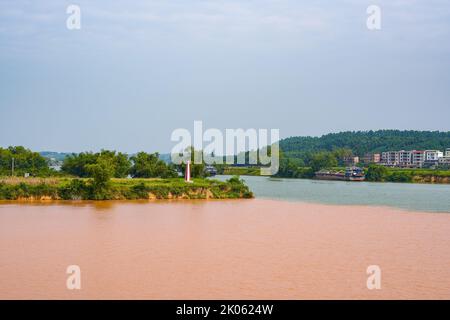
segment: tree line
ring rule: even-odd
[[[361,157],[368,153],[380,153],[384,151],[397,150],[422,150],[431,149],[444,150],[450,147],[450,132],[425,131],[379,130],[377,131],[361,131],[334,133],[327,134],[320,137],[292,137],[284,139],[279,142],[280,146],[280,168],[277,175],[282,177],[303,178],[309,178],[313,177],[315,172],[324,168],[331,168],[345,165],[343,159],[352,156],[357,156]],[[404,179],[404,177],[399,177],[395,176],[391,179]]]
[[[315,153],[325,151],[333,151],[340,148],[351,149],[356,156],[362,156],[367,153],[376,153],[393,150],[419,150],[434,149],[443,150],[450,147],[450,132],[431,131],[395,130],[379,130],[375,131],[352,131],[326,134],[320,137],[292,137],[284,139],[280,141],[280,149],[289,157],[301,158],[309,153]]]
[[[79,177],[92,177],[96,168],[101,167],[108,171],[111,177],[120,178],[124,178],[129,175],[136,178],[153,178],[157,177],[164,178],[169,178],[177,176],[176,168],[170,166],[160,159],[158,153],[150,153],[140,152],[130,157],[126,154],[119,152],[107,150],[103,150],[97,153],[89,152],[84,152],[77,154],[71,154],[64,159],[61,169],[62,173]]]
[[[314,177],[315,173],[321,169],[345,166],[344,159],[353,156],[353,151],[350,149],[342,148],[341,148],[330,151],[306,152],[302,158],[293,157],[288,153],[280,151],[280,167],[277,176],[281,177],[296,178],[310,178]]]
[[[48,165],[47,159],[41,156],[39,153],[30,151],[22,146],[11,146],[7,148],[0,148],[0,175],[4,176],[7,175],[20,175],[22,176],[26,173],[37,176],[47,176],[52,174],[52,172]]]
[[[178,172],[184,172],[185,168],[184,164],[179,165],[169,164],[159,158],[159,153],[152,153],[140,152],[131,156],[121,152],[106,150],[102,150],[99,152],[88,152],[74,153],[65,157],[62,163],[60,172],[54,170],[49,167],[50,159],[44,157],[37,152],[34,152],[21,146],[12,146],[7,148],[0,148],[0,176],[7,176],[11,175],[22,176],[27,173],[33,176],[42,177],[59,175],[62,176],[66,175],[83,178],[92,178],[97,177],[106,181],[110,178],[125,178],[129,176],[133,178],[174,178],[178,176]],[[191,164],[191,177],[206,177],[205,164]],[[200,151],[192,151],[192,158],[194,153]]]

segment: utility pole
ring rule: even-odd
[[[13,156],[12,158],[12,164],[11,171],[13,177],[14,175],[14,168],[15,160]]]

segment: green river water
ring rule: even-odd
[[[352,205],[387,206],[416,211],[443,212],[450,213],[450,185],[446,184],[423,184],[356,182],[332,181],[301,179],[287,179],[252,176],[243,176],[243,178],[257,198],[307,202],[327,204]],[[217,176],[216,179],[223,180],[229,178],[229,176]]]

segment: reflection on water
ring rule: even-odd
[[[205,204],[205,201],[198,199],[174,200],[119,200],[97,201],[86,201],[76,200],[72,201],[62,200],[29,201],[18,201],[0,200],[0,205],[4,208],[9,207],[15,207],[18,205],[23,205],[37,207],[60,206],[66,206],[74,208],[89,208],[98,211],[111,212],[111,210],[117,206],[125,204],[143,205],[147,205],[150,203],[162,203],[166,204],[170,203],[187,205],[185,204],[194,204],[197,206],[201,206]],[[222,201],[231,201],[229,200],[219,200]],[[219,201],[217,200],[209,200],[212,201]]]
[[[241,299],[364,298],[450,298],[450,215],[399,211],[381,207],[334,206],[255,199],[222,201],[155,201],[104,202],[4,203],[0,203],[0,298],[50,298],[73,299],[85,298],[188,299]],[[82,291],[70,291],[66,289],[66,267],[74,264],[80,266],[82,275]],[[382,271],[382,291],[369,291],[366,287],[366,267],[379,264]]]

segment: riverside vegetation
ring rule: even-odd
[[[204,164],[191,164],[191,174],[194,179],[194,184],[186,184],[178,176],[178,172],[184,172],[184,165],[178,166],[161,161],[158,153],[151,154],[140,152],[132,156],[120,152],[104,150],[98,153],[86,152],[64,156],[60,173],[49,168],[49,160],[36,152],[18,146],[0,149],[0,199],[47,197],[54,199],[123,199],[158,198],[246,198],[254,196],[239,178],[224,182],[205,179],[207,175]],[[321,137],[291,137],[280,141],[280,166],[276,177],[313,179],[316,171],[323,169],[343,170],[345,165],[342,159],[367,152],[378,152],[388,150],[413,149],[444,149],[450,145],[450,132],[381,130],[377,131],[345,132],[325,135]],[[450,183],[450,168],[426,169],[411,169],[389,168],[377,165],[363,163],[367,181],[426,183]],[[259,175],[259,166],[239,166],[215,165],[218,174],[237,175]],[[23,176],[26,172],[33,177],[57,179],[57,183],[49,183],[50,180],[42,179],[39,183],[31,184],[29,179],[12,183],[7,179],[1,179],[2,176],[12,175]],[[14,162],[14,172],[11,171]],[[124,179],[130,176],[134,179]],[[198,152],[191,149],[191,153]]]
[[[324,169],[338,171],[345,171],[347,164],[345,160],[357,156],[361,158],[367,153],[378,153],[388,150],[399,150],[403,149],[412,150],[429,150],[433,149],[444,150],[450,146],[450,132],[424,131],[377,130],[379,131],[364,131],[333,133],[317,137],[293,137],[282,139],[279,143],[280,150],[279,157],[279,170],[275,177],[313,179],[317,171]],[[366,174],[366,181],[389,182],[434,183],[450,183],[450,166],[442,165],[435,169],[389,168],[368,163],[359,163],[355,165],[363,168]],[[259,175],[259,164],[253,166],[249,165],[232,166],[228,165],[216,165],[218,174],[251,176]],[[250,153],[246,152],[245,157],[247,162]]]
[[[424,131],[377,130],[379,131],[364,131],[333,133],[317,137],[291,137],[280,141],[280,168],[277,176],[289,178],[313,178],[316,172],[322,169],[346,170],[343,159],[355,156],[362,156],[367,153],[378,153],[389,150],[431,150],[435,149],[444,150],[450,146],[450,132]],[[450,168],[445,166],[437,169],[414,169],[388,168],[378,165],[363,163],[356,164],[363,167],[366,174],[366,181],[391,182],[434,183],[450,183]]]
[[[64,161],[61,172],[57,172],[48,168],[47,160],[38,154],[22,147],[10,147],[6,149],[0,148],[0,175],[5,177],[0,179],[0,200],[110,200],[153,199],[219,199],[252,198],[253,194],[239,177],[233,177],[224,182],[206,178],[206,174],[203,169],[203,165],[192,165],[192,171],[193,183],[186,183],[183,179],[178,177],[177,170],[183,170],[160,160],[157,153],[151,154],[141,152],[131,157],[119,152],[103,150],[98,153],[84,153],[69,155]],[[21,177],[6,177],[12,170],[13,157],[15,165],[14,174]],[[22,178],[25,173],[29,173],[32,177]]]
[[[150,200],[159,199],[223,199],[252,198],[253,194],[245,184],[237,177],[233,177],[224,182],[210,179],[194,179],[192,183],[185,183],[183,179],[178,178],[158,179],[113,179],[106,181],[87,178],[0,178],[0,200],[127,200],[146,199]]]

